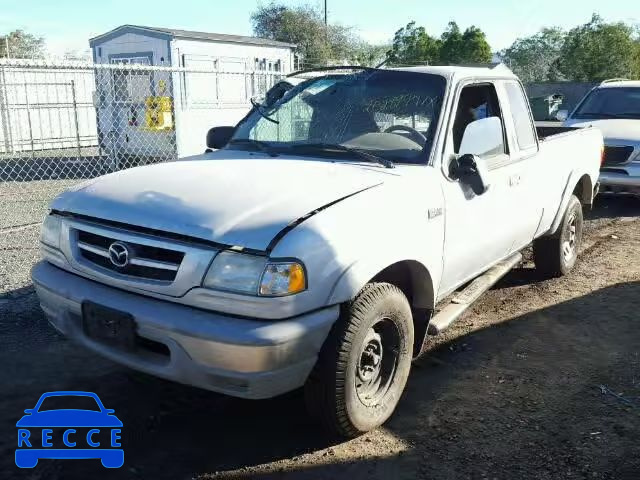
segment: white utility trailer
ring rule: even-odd
[[[294,70],[294,45],[261,38],[129,25],[124,25],[90,40],[94,64],[108,64],[115,68],[96,69],[96,92],[94,98],[98,120],[98,136],[102,147],[120,159],[134,157],[146,159],[166,158],[168,151],[174,150],[178,157],[201,153],[205,148],[206,131],[214,126],[235,124],[249,111],[251,98],[265,92],[278,79]],[[124,66],[140,65],[140,68],[128,68]]]

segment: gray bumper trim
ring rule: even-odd
[[[42,307],[50,321],[59,331],[112,360],[161,377],[244,398],[267,398],[300,387],[306,379],[316,360],[318,353],[339,313],[338,305],[287,320],[269,321],[234,318],[119,290],[64,271],[46,262],[39,262],[32,270],[32,277]],[[139,336],[165,345],[171,353],[167,358],[146,352],[124,352],[95,342],[84,335],[81,323],[81,305],[85,299],[133,314]]]
[[[633,176],[626,174],[607,171],[602,171],[599,176],[599,182],[604,186],[614,186],[627,187],[640,188],[640,176]]]

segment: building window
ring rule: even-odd
[[[218,102],[218,76],[215,72],[218,68],[217,58],[207,56],[187,55],[183,55],[183,64],[186,68],[195,70],[185,73],[185,83],[184,94],[188,107],[205,108]]]

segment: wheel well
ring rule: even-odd
[[[593,187],[590,176],[585,174],[580,179],[577,183],[572,193],[580,200],[581,204],[586,205],[591,205],[593,202]]]
[[[372,278],[369,282],[385,282],[393,284],[403,292],[411,304],[414,326],[414,357],[418,356],[420,352],[427,333],[428,326],[434,306],[435,301],[432,278],[425,266],[415,260],[405,260],[391,265],[387,267]]]

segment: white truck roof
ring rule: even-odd
[[[478,77],[485,78],[519,78],[504,64],[501,63],[497,64],[477,65],[461,66],[463,65],[442,66],[425,66],[403,67],[382,67],[383,70],[404,71],[440,75],[448,79],[457,81],[462,79]],[[287,81],[293,84],[296,84],[313,77],[326,75],[332,69],[323,70],[321,67],[316,70],[312,70],[300,72],[295,72],[287,77]],[[344,66],[344,71],[349,70],[350,66]],[[358,69],[358,66],[353,66],[353,69]],[[333,71],[339,73],[339,68]]]
[[[504,64],[500,63],[483,66],[485,65],[477,66],[473,65],[469,66],[461,66],[457,65],[449,66],[425,66],[392,68],[392,70],[397,70],[442,75],[449,79],[453,79],[458,80],[466,78],[480,77],[485,78],[503,78],[507,77],[517,79],[517,76]]]
[[[640,81],[636,80],[613,79],[611,80],[605,80],[595,88],[616,88],[629,87],[640,88]]]

